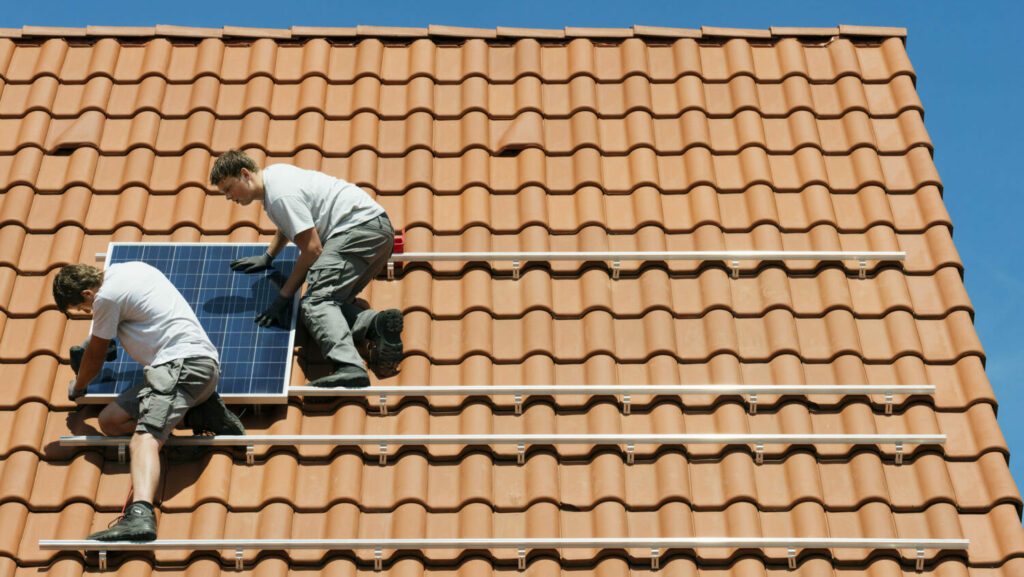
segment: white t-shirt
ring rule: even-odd
[[[262,173],[265,192],[264,207],[270,219],[287,238],[293,241],[296,234],[314,227],[322,242],[343,231],[370,220],[384,213],[384,209],[360,187],[348,182],[317,171],[302,169],[288,164],[276,164],[263,169]]]
[[[124,349],[131,357],[144,366],[156,365],[182,358],[207,357],[219,361],[218,353],[191,308],[177,289],[158,269],[140,261],[110,265],[104,273],[103,281],[94,298],[92,334],[103,339],[117,338]]]

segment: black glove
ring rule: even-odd
[[[230,263],[230,268],[237,272],[242,272],[249,274],[263,271],[269,269],[274,258],[265,252],[263,255],[240,258],[235,260]]]
[[[289,328],[291,313],[292,298],[279,295],[271,304],[268,308],[255,318],[255,322],[259,325],[263,327],[277,326],[283,328]]]
[[[85,396],[87,391],[85,390],[75,390],[76,380],[72,380],[69,385],[68,392],[68,397],[70,401],[75,402],[79,398]]]
[[[70,348],[70,365],[73,371],[76,375],[78,374],[85,349],[84,347],[75,345]],[[116,340],[112,339],[109,342],[105,358],[106,361],[114,361],[117,357],[117,349]]]

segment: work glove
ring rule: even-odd
[[[271,304],[268,308],[255,318],[255,322],[262,327],[276,326],[287,329],[290,323],[292,298],[279,295]]]
[[[85,350],[85,346],[72,346],[70,349],[70,365],[73,371],[76,375],[78,374]],[[117,359],[117,349],[116,340],[112,339],[109,342],[106,354],[105,360],[109,362]]]
[[[77,399],[86,395],[87,390],[76,390],[75,388],[77,380],[72,380],[69,385],[68,392],[68,399],[72,402],[76,402]]]
[[[234,271],[249,274],[260,272],[270,268],[274,258],[265,252],[264,254],[256,256],[240,258],[235,260],[230,263],[230,268]]]

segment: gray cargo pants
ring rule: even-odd
[[[311,335],[320,347],[322,354],[338,368],[344,365],[363,367],[363,361],[355,345],[362,342],[377,311],[361,309],[353,303],[355,298],[388,262],[394,246],[394,229],[385,213],[368,221],[330,237],[323,245],[323,252],[307,273],[307,289],[300,302],[301,315]]]

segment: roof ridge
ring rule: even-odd
[[[766,29],[742,29],[703,26],[699,29],[689,29],[639,25],[623,28],[566,27],[562,29],[542,29],[498,27],[492,29],[437,25],[424,27],[389,27],[361,25],[356,27],[316,27],[296,26],[278,29],[229,26],[215,28],[157,25],[149,27],[93,26],[76,28],[39,26],[24,26],[20,28],[0,28],[0,38],[51,37],[137,37],[141,36],[207,38],[260,38],[283,39],[320,36],[357,38],[364,37],[431,37],[496,39],[535,38],[541,39],[596,38],[606,39],[640,37],[649,38],[741,38],[776,39],[786,37],[835,37],[864,38],[897,37],[906,40],[907,30],[901,27],[839,25],[835,27],[770,27]]]

